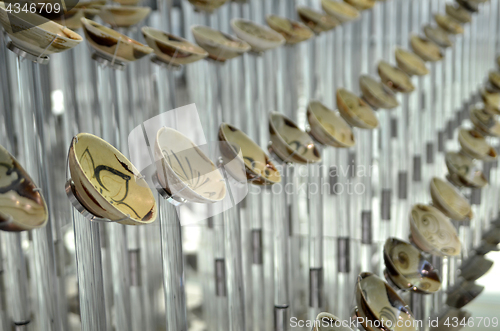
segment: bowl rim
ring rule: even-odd
[[[310,115],[314,117],[319,124],[324,133],[327,135],[338,144],[346,148],[352,147],[356,144],[356,140],[353,131],[351,127],[344,119],[339,112],[331,109],[318,100],[312,99],[307,106],[306,115]],[[320,122],[314,111],[312,111],[314,105],[318,106],[332,113],[341,124],[348,128],[352,136],[352,143],[347,143],[340,141],[337,137],[330,134],[321,121]],[[311,123],[310,122],[311,132],[315,131],[312,128]]]
[[[274,124],[273,119],[275,117],[279,117],[285,119],[291,123],[295,126],[296,130],[300,131],[303,136],[307,136],[311,139],[311,143],[313,140],[311,136],[301,129],[300,129],[296,123],[283,114],[275,111],[271,111],[268,116],[269,124],[273,129],[275,133],[276,131],[276,136],[284,146],[293,150],[289,144],[284,140],[282,136],[279,132]],[[298,158],[302,160],[303,163],[317,163],[321,161],[321,155],[316,143],[313,143],[313,149],[318,154],[318,158],[314,160],[304,157],[298,153],[293,155]],[[287,160],[282,160],[285,162],[289,162],[296,163]]]
[[[199,153],[201,157],[205,158],[213,167],[215,169],[222,180],[224,179],[218,168],[210,158],[193,142],[181,132],[176,130],[172,128],[163,126],[157,131],[154,144],[156,149],[162,150],[159,140],[160,135],[165,132],[172,132],[191,144],[194,149]],[[166,160],[162,152],[161,159],[155,161],[157,162],[162,161],[161,164],[166,163],[170,170],[174,175],[182,184],[186,188],[182,191],[187,190],[197,197],[198,199],[203,200],[207,202],[217,202],[221,201],[225,199],[227,192],[227,188],[224,180],[224,195],[219,199],[209,199],[201,195],[197,192],[189,187],[178,175],[172,168]]]
[[[267,157],[270,164],[275,166],[271,159],[263,149],[257,144],[244,132],[233,125],[225,122],[222,122],[219,127],[219,132],[223,135],[225,142],[229,142],[223,128],[230,127],[235,129],[240,132],[245,140],[252,143],[253,147],[260,149],[258,150]],[[251,172],[254,176],[262,180],[268,184],[276,184],[281,182],[281,174],[277,168],[276,171],[279,177],[279,181],[273,181],[268,179],[268,178],[256,173],[256,172],[249,168],[245,162],[245,168],[247,172]],[[231,144],[229,144],[232,150],[236,155],[236,152]]]
[[[49,216],[49,210],[47,204],[43,195],[41,191],[36,191],[36,193],[39,197],[42,203],[41,205],[43,208],[45,213],[45,217],[43,221],[36,225],[31,226],[17,221],[12,215],[5,213],[5,215],[10,216],[9,220],[16,229],[8,230],[13,232],[26,231],[44,227],[47,224]],[[33,185],[34,188],[39,188],[26,170],[21,164],[7,149],[0,145],[0,152],[5,154],[12,160],[13,164],[18,166],[20,169],[22,174],[29,184]],[[0,227],[2,227],[0,222]],[[5,225],[8,226],[8,224]]]
[[[104,200],[111,208],[115,213],[123,215],[124,218],[128,216],[128,220],[135,223],[144,224],[149,224],[154,222],[157,218],[157,204],[153,193],[149,187],[145,179],[142,178],[136,175],[140,173],[128,158],[123,155],[118,149],[103,139],[95,135],[82,132],[73,137],[68,154],[68,159],[73,154],[75,163],[78,168],[78,172],[82,174],[87,186]],[[144,186],[149,188],[149,190],[153,203],[153,213],[154,217],[146,221],[140,220],[119,210],[115,205],[111,204],[107,198],[106,198],[96,189],[83,170],[80,160],[76,154],[75,147],[82,136],[84,136],[100,142],[115,154],[119,156],[131,166],[135,179],[143,181],[145,185]],[[114,220],[116,223],[118,220]],[[103,216],[95,215],[101,217]]]

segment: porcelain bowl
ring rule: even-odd
[[[375,5],[377,1],[375,0],[343,0],[347,3],[356,9],[360,11],[371,9]]]
[[[500,90],[500,72],[498,71],[490,71],[488,76],[489,80],[489,81],[493,86],[496,89]]]
[[[137,24],[143,20],[148,16],[152,9],[148,7],[126,6],[102,6],[101,10],[98,14],[104,22],[114,27],[129,27]]]
[[[70,173],[75,186],[76,196],[80,203],[90,212],[97,217],[104,218],[126,225],[138,225],[152,223],[157,217],[157,207],[155,199],[147,183],[142,176],[126,157],[110,144],[98,137],[87,133],[80,133],[73,140],[70,147],[68,156]]]
[[[487,185],[488,182],[481,170],[476,167],[473,160],[469,157],[463,154],[455,152],[447,152],[445,155],[445,162],[449,172],[450,178],[454,183],[460,186],[464,186],[474,188],[481,188]]]
[[[479,9],[478,2],[473,0],[455,0],[458,4],[467,10],[471,12],[478,12]]]
[[[440,210],[444,214],[448,217],[454,220],[461,221],[471,220],[473,217],[473,213],[469,201],[453,186],[447,182],[436,177],[434,177],[430,183],[430,192],[434,206]]]
[[[230,150],[224,150],[223,153],[226,154],[228,159],[233,159],[238,156],[238,151],[241,150],[241,157],[245,165],[247,180],[253,184],[260,185],[270,185],[281,182],[281,174],[265,152],[252,140],[245,133],[233,126],[226,123],[221,123],[219,130],[219,140],[223,141],[228,143],[228,147],[231,146]]]
[[[437,24],[443,29],[447,32],[453,34],[463,34],[464,30],[460,23],[456,20],[450,16],[446,15],[439,14],[435,14],[434,17]]]
[[[500,137],[500,123],[496,120],[495,116],[491,114],[483,107],[476,106],[471,108],[470,113],[470,120],[474,125],[476,130],[483,135],[491,136],[496,137]]]
[[[448,218],[443,213],[433,206],[420,204],[413,205],[410,215],[410,221],[411,239],[419,249],[427,253],[437,256],[455,256],[460,254],[461,250],[461,244],[454,226]]]
[[[330,0],[321,0],[321,4],[323,9],[328,15],[332,16],[337,19],[340,23],[344,23],[358,19],[360,15],[358,10],[346,2]]]
[[[35,229],[45,226],[48,219],[48,209],[46,204],[44,198],[31,178],[15,158],[4,148],[0,144],[0,229],[6,231],[22,231]]]
[[[492,161],[497,158],[497,152],[493,147],[489,145],[485,138],[478,132],[474,130],[460,129],[458,139],[464,153],[472,158],[488,161]]]
[[[485,88],[481,90],[481,96],[483,101],[485,105],[485,110],[494,115],[500,115],[500,92],[491,90],[492,89],[490,89]]]
[[[320,12],[308,7],[298,6],[297,11],[299,17],[305,25],[309,27],[313,31],[317,34],[331,30],[340,25],[340,21],[333,16]]]
[[[373,129],[378,128],[379,122],[373,109],[365,101],[354,94],[342,88],[338,89],[336,94],[337,106],[341,115],[350,125],[364,129]]]
[[[172,197],[182,199],[189,202],[204,203],[213,203],[223,200],[226,194],[226,187],[225,182],[219,170],[203,151],[185,136],[181,133],[171,128],[162,127],[157,133],[154,150],[157,169],[158,178],[161,185]]]
[[[112,0],[113,2],[118,3],[122,6],[136,6],[143,0]]]
[[[443,29],[440,27],[435,27],[431,25],[428,24],[424,26],[424,33],[427,38],[439,46],[443,48],[447,48],[453,46],[453,44],[450,38],[448,33]]]
[[[52,10],[50,13],[40,7],[37,9],[39,14],[44,17],[52,21],[72,30],[76,30],[82,27],[81,18],[84,17],[84,9],[76,6],[69,10],[65,11],[61,14],[61,12],[55,13]],[[42,3],[43,5],[46,3]],[[46,8],[45,6],[42,8]]]
[[[251,49],[249,44],[242,40],[217,30],[204,26],[196,25],[191,27],[191,31],[198,45],[208,52],[208,55],[211,59],[222,62],[238,57]]]
[[[251,45],[253,52],[263,52],[283,45],[286,41],[284,37],[279,33],[265,26],[244,19],[234,18],[230,23],[233,30],[238,37]]]
[[[428,62],[436,62],[441,60],[444,56],[439,46],[435,43],[427,39],[423,38],[419,36],[413,35],[410,40],[410,43],[413,51],[425,61]]]
[[[392,91],[386,86],[380,82],[367,75],[362,75],[359,79],[359,85],[362,92],[364,98],[372,107],[376,108],[391,109],[396,108],[399,104]]]
[[[82,18],[83,28],[87,39],[91,47],[102,57],[110,61],[114,61],[122,63],[128,63],[139,59],[153,52],[153,49],[134,40],[110,28],[104,26],[94,21]]]
[[[83,40],[81,36],[69,29],[64,27],[57,23],[49,20],[37,14],[21,12],[17,14],[13,12],[8,14],[4,2],[0,2],[0,21],[5,31],[9,36],[15,46],[32,55],[37,56],[44,56],[65,51],[70,49],[78,45]],[[12,26],[15,26],[18,31],[13,31]]]
[[[459,22],[463,24],[471,22],[472,18],[470,12],[466,9],[458,4],[455,4],[447,3],[445,9],[446,14],[451,17],[455,19],[458,23]]]
[[[386,275],[400,290],[410,290],[418,293],[427,294],[431,294],[440,290],[441,286],[441,280],[438,273],[431,264],[418,249],[409,243],[400,240],[395,238],[388,238],[385,244],[383,253],[386,270]]]
[[[190,64],[205,58],[209,55],[204,49],[192,43],[185,39],[162,31],[151,27],[143,27],[141,30],[144,37],[148,45],[154,50],[155,54],[159,59],[167,64],[172,64],[177,66]]]
[[[402,70],[396,67],[394,67],[388,63],[384,61],[380,61],[377,68],[380,77],[382,82],[394,92],[408,93],[413,92],[415,88],[412,82],[410,77]]]
[[[460,309],[471,302],[481,294],[484,290],[484,286],[479,285],[472,282],[466,281],[462,281],[457,284],[450,289],[447,296],[446,303],[449,306],[455,308]]]
[[[390,286],[384,281],[374,274],[368,272],[364,272],[358,275],[356,290],[356,300],[358,313],[361,318],[361,324],[366,331],[377,331],[381,330],[392,331],[417,331],[415,318],[408,306]],[[381,324],[381,328],[374,327],[379,323]],[[405,323],[412,325],[409,327],[404,327]],[[397,323],[397,321],[402,321],[402,323]]]
[[[342,326],[342,322],[344,322],[340,318],[325,312],[321,312],[323,313],[318,314],[315,320],[315,324],[313,327],[312,331],[352,331],[352,329],[346,326]]]
[[[311,101],[308,106],[307,111],[307,116],[310,128],[310,133],[316,140],[322,144],[339,148],[346,148],[354,146],[355,142],[354,135],[351,128],[345,120],[336,112],[329,109],[323,104],[318,101]]]
[[[309,39],[313,37],[314,35],[313,31],[308,27],[305,24],[291,20],[287,18],[274,15],[269,15],[266,17],[266,21],[270,28],[281,34],[285,39],[287,44],[295,44]]]
[[[475,281],[483,276],[491,269],[493,265],[493,261],[487,259],[482,255],[474,255],[468,259],[459,267],[460,271],[460,276],[467,281]]]
[[[425,63],[419,56],[412,52],[404,50],[398,47],[395,52],[395,56],[398,67],[409,75],[423,76],[428,75],[429,71]]]
[[[227,2],[229,0],[188,0],[193,6],[197,12],[198,11],[211,13],[215,10],[219,8]]]
[[[270,148],[283,162],[303,164],[314,163],[321,161],[321,156],[319,150],[310,136],[299,128],[293,121],[281,114],[276,112],[271,112],[269,116],[269,128],[271,144]]]

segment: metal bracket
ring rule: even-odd
[[[131,286],[135,286],[136,287],[141,286],[141,279],[142,281],[141,272],[141,266],[140,249],[136,248],[138,249],[133,249],[128,251],[129,259],[130,281]]]
[[[371,210],[367,211],[362,211],[361,218],[361,232],[362,230],[361,237],[361,243],[364,244],[371,245],[372,243],[373,237],[372,218],[372,214]]]
[[[342,237],[344,238],[338,238],[337,250],[338,260],[338,271],[342,273],[349,273],[350,271],[350,239],[346,237]]]
[[[272,331],[284,331],[288,330],[288,325],[289,321],[288,316],[288,305],[283,305],[285,306],[275,306],[274,309],[274,330]]]
[[[323,268],[311,268],[309,272],[309,307],[315,308],[319,308],[323,307]]]
[[[263,255],[262,234],[262,230],[260,229],[253,229],[251,233],[252,239],[252,263],[255,265],[262,265],[263,263]]]
[[[114,60],[114,61],[111,60],[98,53],[94,52],[93,54],[92,52],[91,58],[105,67],[109,67],[115,70],[118,70],[123,71],[126,65],[122,62]]]
[[[177,72],[181,70],[182,70],[183,66],[182,65],[178,65],[171,62],[169,63],[164,61],[158,57],[156,56],[152,56],[151,58],[151,62],[155,63],[157,65],[170,71]]]
[[[422,159],[420,155],[415,155],[413,158],[413,182],[421,182],[422,180]]]
[[[66,194],[71,203],[75,209],[87,219],[90,221],[105,223],[115,223],[124,221],[131,220],[130,214],[126,217],[118,220],[112,220],[105,218],[99,217],[90,212],[83,204],[78,198],[77,192],[76,192],[73,180],[69,179],[66,183],[65,190],[66,188]]]
[[[226,278],[225,259],[221,258],[222,259],[215,259],[215,288],[216,296],[221,297],[226,297],[227,295]]]
[[[35,63],[43,65],[47,65],[50,61],[50,57],[48,56],[42,56],[40,57],[27,52],[18,47],[11,41],[7,43],[7,48],[18,56],[31,61]]]
[[[408,195],[408,172],[406,171],[400,171],[398,174],[398,198],[403,200],[407,199]]]
[[[381,219],[384,220],[390,220],[391,218],[391,204],[392,190],[390,189],[384,189],[382,190],[381,203]]]

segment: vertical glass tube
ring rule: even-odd
[[[165,299],[167,329],[183,331],[187,331],[187,320],[184,273],[182,243],[182,234],[180,225],[175,206],[169,203],[162,197],[158,196],[160,215],[161,251],[161,255],[163,270],[163,283]]]

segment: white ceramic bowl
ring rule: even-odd
[[[162,127],[157,133],[154,150],[158,177],[160,183],[174,198],[178,197],[189,202],[206,203],[210,203],[221,201],[226,196],[226,187],[225,182],[219,170],[209,158],[194,143],[181,133],[171,128]]]

